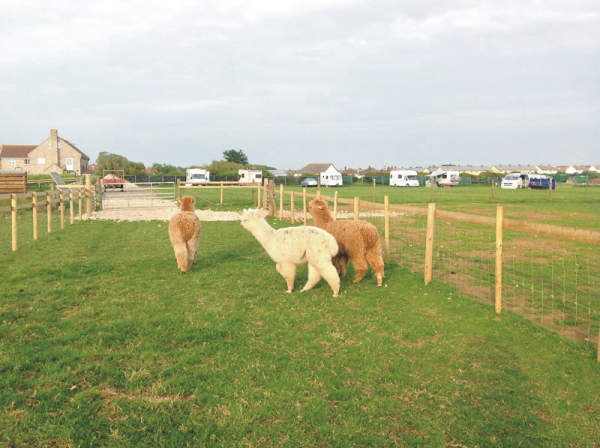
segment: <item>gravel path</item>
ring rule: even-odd
[[[96,212],[92,215],[91,219],[96,220],[131,221],[150,221],[154,220],[167,221],[179,210],[177,206],[148,207],[116,208],[103,210]],[[196,210],[196,214],[201,221],[234,221],[239,220],[240,215],[238,212],[226,211]],[[370,217],[383,217],[383,212],[364,212],[359,214],[361,218]],[[353,219],[353,212],[342,212],[337,214],[339,219]],[[295,213],[297,222],[302,222],[303,215],[302,212]],[[289,211],[284,211],[284,217],[289,219],[290,214]],[[403,215],[402,213],[390,213],[390,216],[398,216]],[[309,214],[308,218],[310,223],[311,219]]]

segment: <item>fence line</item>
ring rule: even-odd
[[[412,270],[423,271],[425,285],[429,283],[435,274],[438,279],[479,300],[489,301],[499,315],[505,309],[514,311],[568,337],[598,344],[598,359],[600,363],[600,294],[592,284],[594,279],[600,278],[600,264],[595,261],[595,252],[587,254],[589,261],[585,265],[586,253],[579,254],[587,249],[597,250],[600,243],[600,231],[577,229],[547,224],[525,222],[504,218],[504,206],[497,206],[495,218],[437,209],[434,202],[425,207],[389,203],[389,198],[385,195],[383,204],[354,199],[324,196],[319,189],[315,194],[303,191],[303,198],[320,198],[333,203],[333,211],[337,215],[340,204],[351,210],[354,219],[358,219],[360,211],[383,211],[383,230],[386,261],[390,259],[392,254],[390,235],[394,229],[395,242],[399,232],[407,232],[405,242],[399,248],[413,253],[405,264]],[[557,282],[554,253],[559,250],[551,245],[559,243],[563,262],[562,310],[558,310]],[[397,215],[393,222],[419,221],[421,226],[413,230],[391,228],[390,213]],[[285,217],[281,200],[283,196],[290,195],[290,220],[296,219],[293,207],[293,191],[286,191],[280,184],[279,191],[272,194],[281,194],[279,216]],[[422,254],[420,260],[413,256],[415,250]],[[575,271],[575,279],[570,277],[570,269]],[[540,253],[537,257],[532,254],[534,250]],[[520,258],[524,266],[517,266]],[[582,280],[584,268],[587,277]],[[402,262],[406,251],[398,261]],[[530,254],[528,259],[521,254]],[[507,245],[505,231],[509,239]],[[369,217],[372,221],[379,218]]]
[[[11,251],[17,251],[19,246],[19,227],[27,222],[24,217],[19,212],[25,210],[32,209],[31,218],[31,226],[32,240],[37,241],[39,237],[39,220],[38,211],[46,209],[47,233],[50,234],[53,230],[53,206],[55,206],[59,213],[58,221],[61,230],[65,229],[65,208],[68,202],[69,212],[69,224],[73,225],[75,221],[74,208],[74,197],[73,190],[69,188],[68,198],[65,198],[64,190],[51,188],[45,195],[45,201],[39,201],[37,192],[31,192],[24,194],[20,194],[14,193],[7,195],[2,195],[0,198],[6,200],[8,195],[10,200],[10,207],[0,207],[0,213],[10,212],[11,216],[10,232],[11,236]],[[86,204],[87,210],[85,219],[89,219],[92,215],[93,206],[92,202],[98,195],[93,194],[95,192],[88,180],[85,190]],[[79,206],[78,215],[79,221],[83,220],[82,205],[82,198],[83,194],[82,189],[78,189],[78,194]],[[19,200],[26,200],[30,198],[30,201],[24,204],[19,204]]]

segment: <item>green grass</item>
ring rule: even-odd
[[[331,197],[338,191],[339,197],[348,199],[358,196],[361,200],[382,203],[386,194],[391,204],[410,204],[424,206],[429,202],[435,202],[442,209],[489,216],[495,216],[497,205],[504,205],[506,218],[600,230],[600,188],[594,186],[582,187],[560,184],[557,190],[553,191],[551,199],[548,190],[504,190],[496,187],[492,198],[490,186],[482,185],[459,186],[452,188],[403,188],[377,185],[374,193],[372,185],[354,184],[341,187],[320,189],[323,195]],[[205,190],[195,189],[193,190],[182,190],[182,194],[191,194],[195,196],[198,208],[209,208],[215,210],[234,210],[255,205],[255,190],[225,190],[223,207],[219,205],[219,189]],[[302,195],[296,195],[295,206],[298,211],[302,209]],[[285,192],[292,191],[301,193],[302,188],[290,185],[285,187]],[[285,195],[285,209],[289,210],[289,195]],[[308,188],[307,193],[316,194],[316,188]],[[277,195],[276,204],[278,209],[279,204]]]
[[[0,253],[4,285],[0,301],[0,440],[8,446],[539,446],[598,446],[600,435],[600,372],[591,346],[566,341],[509,312],[497,317],[490,308],[459,296],[453,289],[437,282],[424,288],[421,276],[390,263],[386,268],[386,287],[377,289],[371,273],[357,286],[350,282],[352,273],[342,281],[342,296],[336,300],[322,281],[312,292],[284,294],[284,282],[259,244],[237,223],[205,223],[198,259],[190,274],[178,274],[164,222],[130,223],[86,222],[22,246],[17,253]],[[299,291],[307,276],[305,266],[297,274],[296,287]]]

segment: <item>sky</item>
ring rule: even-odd
[[[273,0],[185,0],[51,1],[0,0],[0,144],[39,144],[53,128],[94,160],[100,151],[113,152],[147,165],[157,162],[183,166],[207,164],[221,158],[226,149],[242,149],[252,162],[295,170],[309,163],[332,163],[337,167],[425,166],[446,163],[469,164],[541,163],[560,164],[600,164],[600,2],[596,0],[529,1]]]

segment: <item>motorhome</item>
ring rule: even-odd
[[[419,181],[417,177],[417,172],[413,170],[391,170],[390,173],[389,184],[390,186],[409,187],[419,187]]]
[[[240,183],[255,183],[262,184],[262,170],[242,169],[238,170],[239,180]]]
[[[529,187],[530,175],[529,173],[508,173],[502,180],[501,184],[501,188],[506,189],[514,189],[525,188]]]
[[[458,171],[435,171],[428,176],[427,185],[429,186],[433,183],[435,186],[442,187],[456,186],[460,184],[460,177]]]
[[[325,171],[320,173],[320,182],[321,186],[343,186],[343,181],[342,174],[331,164]]]
[[[210,171],[203,169],[187,169],[186,172],[186,183],[185,181],[186,186],[198,185],[199,184],[206,183],[210,181]]]

